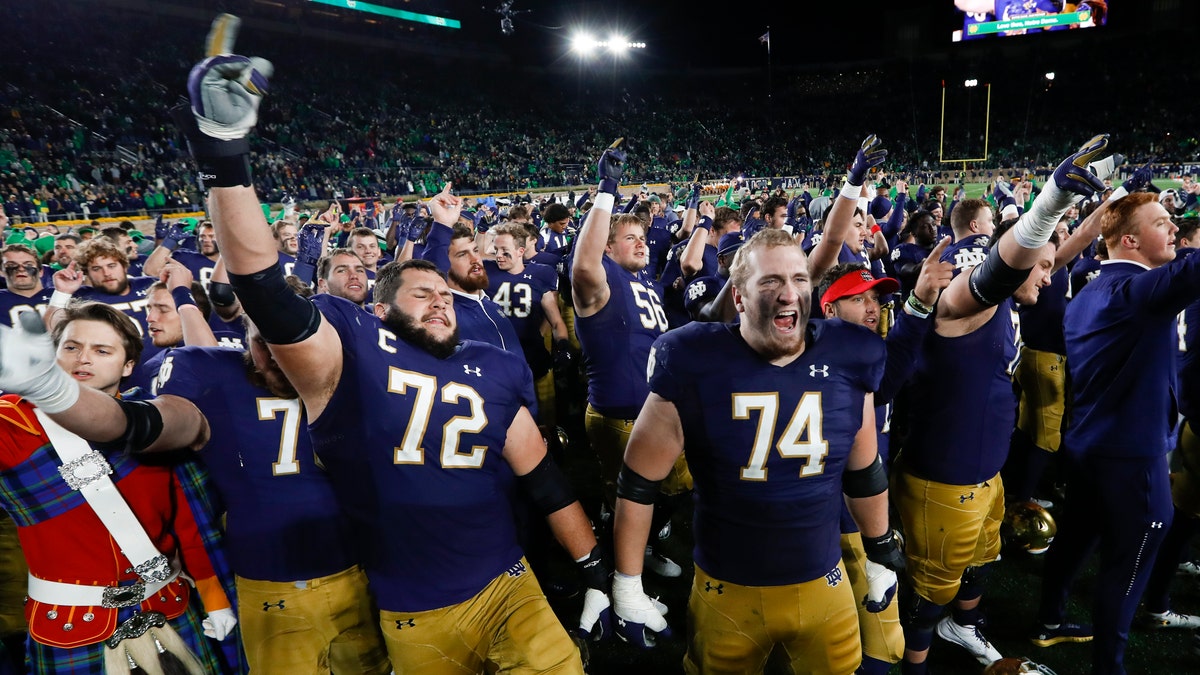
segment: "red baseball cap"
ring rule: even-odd
[[[821,298],[821,305],[833,302],[843,298],[860,294],[876,288],[880,294],[888,294],[897,292],[901,286],[898,281],[890,277],[874,278],[870,271],[863,269],[850,271],[839,278],[828,288]]]

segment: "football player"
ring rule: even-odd
[[[966,649],[985,666],[1002,657],[980,630],[980,604],[988,566],[1000,553],[999,531],[1004,511],[1004,491],[999,472],[1007,457],[1016,408],[1010,376],[1018,345],[1012,302],[1036,303],[1039,288],[1048,284],[1057,248],[1050,240],[1059,219],[1079,194],[1089,196],[1104,186],[1086,166],[1107,146],[1107,136],[1097,136],[1058,167],[1029,211],[989,247],[980,262],[969,269],[961,254],[972,252],[966,245],[992,232],[992,208],[981,200],[965,200],[952,211],[957,246],[950,246],[940,259],[953,263],[959,272],[932,308],[916,302],[913,309],[933,316],[933,332],[925,338],[910,391],[913,402],[906,444],[896,460],[892,480],[895,501],[907,536],[905,549],[912,592],[901,607],[906,643],[904,673],[923,673],[935,628],[939,636]],[[941,618],[947,605],[952,605],[951,615]]]
[[[599,459],[606,505],[612,509],[616,498],[616,483],[633,423],[648,394],[646,380],[651,344],[669,328],[657,282],[643,273],[648,260],[647,225],[638,215],[625,214],[611,218],[626,155],[619,148],[624,139],[619,139],[601,155],[598,166],[600,179],[597,195],[576,243],[570,274],[576,327],[588,376],[588,403],[584,423],[589,442]],[[661,484],[663,496],[656,511],[656,533],[668,523],[674,509],[692,487],[685,460],[680,456],[670,478]],[[681,574],[680,566],[650,547],[645,552],[653,572],[673,578]]]
[[[357,560],[350,529],[337,504],[329,478],[316,464],[304,409],[296,392],[271,356],[266,342],[247,318],[248,350],[188,346],[170,351],[159,372],[157,393],[177,395],[195,403],[209,421],[212,439],[199,451],[227,508],[226,543],[236,578],[242,640],[252,672],[388,673],[391,669],[370,604],[366,577]]]
[[[377,281],[373,316],[341,298],[323,295],[300,299],[287,284],[249,177],[247,140],[272,68],[267,61],[231,55],[237,19],[224,14],[215,21],[204,60],[192,68],[191,109],[177,109],[176,120],[185,128],[191,153],[209,179],[209,204],[232,284],[282,370],[298,392],[308,414],[314,449],[328,472],[338,502],[348,516],[380,614],[381,629],[396,672],[459,669],[479,672],[487,661],[501,668],[582,673],[580,654],[554,615],[517,545],[509,492],[514,481],[527,489],[566,549],[588,575],[589,597],[603,597],[604,571],[590,526],[561,472],[548,460],[544,444],[528,408],[534,401],[530,371],[522,359],[489,344],[457,339],[456,298],[434,264],[417,260],[385,267]],[[463,202],[445,190],[430,202],[434,217],[447,232],[458,219]],[[386,401],[386,414],[378,414],[380,401]]]
[[[793,671],[848,675],[860,667],[861,651],[856,598],[841,560],[838,521],[844,492],[864,538],[870,590],[862,599],[875,612],[889,605],[903,561],[887,519],[887,479],[876,451],[872,396],[882,377],[885,357],[884,341],[864,328],[837,321],[808,321],[812,292],[803,251],[790,233],[768,227],[751,238],[737,253],[730,278],[741,323],[692,323],[655,341],[648,373],[651,391],[633,429],[619,478],[615,532],[617,571],[612,587],[618,634],[644,647],[653,643],[651,633],[666,631],[666,621],[642,590],[643,548],[652,527],[653,506],[661,481],[669,474],[686,444],[695,479],[695,572],[689,604],[689,636],[684,668],[687,673],[761,672],[773,650],[782,652]]]
[[[0,249],[0,268],[3,272],[6,283],[6,287],[0,291],[0,324],[14,327],[18,314],[33,310],[40,313],[46,308],[54,289],[45,287],[41,280],[41,267],[35,250],[22,244],[10,244]]]
[[[524,256],[528,230],[522,223],[504,223],[490,230],[496,255],[495,260],[483,260],[489,283],[487,294],[501,309],[510,321],[532,372],[538,399],[538,419],[543,425],[555,426],[554,376],[551,367],[554,362],[570,362],[568,333],[560,313],[556,294],[558,279],[557,273],[553,268],[538,264],[526,264]],[[547,350],[542,328],[547,322],[550,327],[554,347],[553,352]]]

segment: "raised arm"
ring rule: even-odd
[[[278,262],[278,252],[251,182],[247,136],[257,122],[257,110],[274,69],[268,61],[231,54],[239,23],[238,18],[225,14],[215,20],[206,45],[207,58],[193,67],[188,80],[191,109],[182,106],[171,111],[187,137],[189,149],[209,190],[208,206],[231,283],[246,312],[257,325],[271,347],[272,354],[304,400],[311,421],[319,417],[340,378],[343,364],[341,342],[337,333],[309,300],[299,297],[291,289]]]
[[[698,211],[700,216],[693,229],[691,235],[680,259],[681,270],[684,278],[689,279],[702,269],[704,253],[709,241],[714,237],[712,230],[715,208],[711,202],[704,202],[693,209],[690,203],[685,216],[685,224],[688,218],[695,220]]]
[[[845,182],[826,218],[821,240],[812,250],[809,256],[809,267],[812,278],[817,279],[836,263],[843,244],[853,227],[853,215],[863,195],[864,183],[869,170],[881,164],[886,158],[887,151],[875,135],[869,135],[862,143],[848,174]]]
[[[625,139],[619,137],[601,156],[598,162],[599,183],[596,197],[576,242],[571,273],[572,296],[575,307],[580,316],[589,316],[596,313],[606,305],[610,293],[603,261],[608,242],[611,217],[625,163],[625,154],[620,148]]]
[[[1089,140],[1082,148],[1061,163],[1027,212],[1023,214],[1014,226],[994,243],[987,258],[969,273],[959,275],[943,293],[937,309],[937,320],[953,320],[970,316],[1003,302],[1024,282],[1038,258],[1040,248],[1048,242],[1060,219],[1079,196],[1090,197],[1096,192],[1106,190],[1102,181],[1087,166],[1108,147],[1108,135],[1098,135]]]
[[[161,268],[160,278],[166,285],[173,299],[180,318],[184,344],[190,346],[215,347],[218,343],[204,315],[195,302],[192,292],[193,275],[185,266],[176,261],[171,260]]]

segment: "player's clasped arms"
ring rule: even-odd
[[[1200,628],[1200,618],[1171,610],[1169,586],[1200,518],[1194,356],[1175,362],[1200,290],[1200,257],[1186,255],[1197,224],[1178,222],[1156,194],[1149,167],[1127,169],[1099,134],[1061,161],[1041,186],[1000,177],[986,198],[946,197],[946,189],[887,182],[885,139],[867,135],[828,194],[719,195],[705,200],[697,179],[661,195],[629,189],[637,139],[598,149],[595,187],[572,202],[473,208],[448,185],[426,201],[354,213],[296,214],[293,203],[272,223],[254,188],[249,145],[275,66],[235,52],[239,19],[220,15],[186,83],[188,102],[172,110],[205,191],[210,221],[157,224],[155,249],[137,273],[118,233],[83,244],[56,269],[40,268],[35,250],[16,242],[0,249],[5,314],[0,333],[0,552],[0,627],[20,626],[4,647],[35,673],[594,673],[662,666],[656,655],[676,648],[683,673],[1052,673],[1050,666],[1000,652],[985,614],[988,579],[1012,555],[1045,554],[1040,601],[1027,607],[1029,647],[1053,664],[1056,644],[1092,642],[1092,673],[1119,674],[1134,620],[1153,628]],[[1071,586],[1097,544],[1100,560],[1089,624],[1066,615]],[[685,612],[646,591],[680,588],[691,576]],[[1041,475],[1068,475],[1065,496],[1042,490]],[[1173,475],[1166,457],[1173,449],[1184,461]]]

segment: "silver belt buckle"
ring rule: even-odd
[[[105,608],[124,608],[138,606],[145,599],[146,591],[146,583],[139,582],[128,586],[112,587],[104,587],[101,606]]]
[[[163,555],[158,555],[136,566],[134,570],[140,578],[147,582],[153,583],[166,582],[171,576],[172,570],[167,558]]]
[[[79,490],[91,483],[103,477],[112,473],[112,468],[103,456],[98,451],[92,451],[70,462],[61,465],[58,470],[65,482],[74,490]]]

